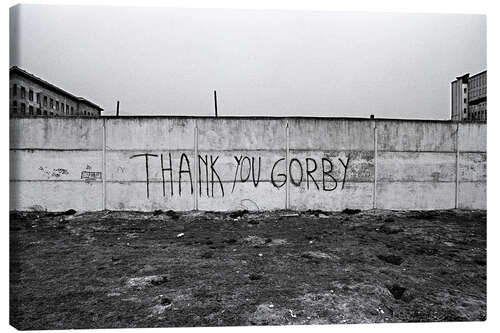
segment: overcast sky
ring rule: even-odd
[[[217,90],[219,115],[314,116],[367,117],[372,113],[377,117],[404,118],[450,119],[450,83],[456,76],[469,72],[473,74],[486,69],[486,16],[475,15],[345,13],[331,12],[148,8],[144,7],[97,7],[42,5],[22,5],[11,10],[11,65],[16,65],[76,95],[84,97],[105,108],[104,114],[114,114],[116,100],[120,100],[120,115],[214,115],[213,90]]]

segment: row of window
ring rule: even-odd
[[[485,87],[483,88],[478,89],[474,90],[471,90],[470,93],[470,97],[474,97],[482,95],[486,95],[486,89]]]
[[[36,108],[36,114],[35,114],[35,110],[33,106],[29,105],[27,111],[26,104],[24,103],[20,103],[20,107],[18,111],[18,105],[17,101],[13,101],[12,104],[12,108],[13,114],[17,114],[19,110],[19,114],[23,115],[52,115],[50,116],[58,115],[58,113],[54,113],[53,111],[49,111],[45,109],[42,111],[41,107]],[[84,115],[93,115],[89,112],[84,112]],[[68,113],[65,114],[69,115]]]
[[[484,75],[477,78],[471,79],[469,80],[470,88],[475,88],[486,84],[486,75]]]
[[[43,107],[49,107],[57,111],[61,110],[63,112],[67,115],[74,115],[74,107],[63,103],[48,97],[44,95],[43,98]],[[26,88],[20,85],[20,99],[26,99]],[[18,88],[17,84],[13,84],[12,96],[17,98],[18,94]],[[34,98],[34,93],[32,89],[28,89],[28,100],[33,102]],[[36,92],[36,103],[40,105],[41,103],[41,94]]]
[[[471,112],[470,116],[470,120],[486,120],[486,110],[481,110],[483,111]],[[464,119],[467,120],[467,117]]]

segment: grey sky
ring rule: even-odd
[[[458,75],[469,72],[473,74],[486,69],[486,16],[475,15],[346,13],[294,11],[253,11],[210,9],[172,9],[166,8],[23,5],[11,11],[11,65],[16,65],[77,95],[82,96],[104,107],[104,114],[113,114],[117,98],[121,101],[120,114],[213,115],[213,89],[217,90],[220,115],[320,116],[375,117],[450,119],[450,82]]]

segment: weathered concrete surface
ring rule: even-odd
[[[161,209],[184,210],[247,210],[304,209],[341,210],[345,208],[418,209],[486,209],[486,124],[459,124],[449,122],[326,118],[263,118],[130,117],[93,119],[69,117],[65,118],[14,118],[10,120],[11,128],[10,158],[11,208],[18,210],[41,209],[61,211],[72,208],[82,210],[150,210]],[[457,182],[457,155],[458,159],[458,187]]]

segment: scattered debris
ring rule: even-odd
[[[122,294],[118,292],[111,292],[105,295],[109,297],[114,297],[119,296]]]
[[[180,238],[184,237],[184,233],[180,233],[176,235],[176,238]]]
[[[357,214],[361,212],[361,210],[359,209],[351,209],[347,208],[343,210],[342,213],[350,215]]]
[[[208,252],[204,252],[201,256],[201,258],[208,259],[213,257],[213,252],[209,251]]]
[[[392,255],[377,255],[378,258],[383,261],[394,265],[401,265],[401,264],[404,260],[403,258],[398,256]]]
[[[179,219],[179,214],[172,210],[168,210],[168,211],[164,213],[172,219],[175,220]]]
[[[262,279],[263,277],[263,276],[259,274],[255,274],[253,273],[249,275],[248,278],[253,281]]]
[[[287,244],[287,240],[285,239],[272,239],[271,241],[267,243],[269,247],[270,246],[278,246]]]
[[[424,220],[431,220],[435,219],[437,215],[436,214],[434,211],[418,211],[414,212],[410,215],[407,217],[412,218]]]
[[[309,215],[313,215],[317,217],[319,217],[321,213],[322,214],[325,215],[323,211],[321,210],[312,210],[310,209],[305,212]]]
[[[265,304],[259,304],[256,308],[255,312],[249,316],[249,323],[256,325],[266,325],[282,323],[284,319],[285,311],[282,312],[272,308],[269,304],[263,303]]]
[[[250,212],[247,210],[238,210],[240,211],[236,211],[229,214],[229,218],[230,217],[234,219],[241,217]]]
[[[72,215],[76,214],[76,212],[74,209],[70,209],[61,214],[68,216],[68,215]]]
[[[482,259],[475,259],[474,262],[479,265],[482,266],[486,266],[486,261]]]
[[[384,224],[377,230],[386,234],[395,234],[403,231],[404,230],[400,227],[389,224]]]
[[[302,254],[303,259],[304,258],[313,259],[331,259],[333,258],[329,255],[323,252],[317,251],[309,251]]]
[[[287,310],[289,311],[290,315],[292,318],[296,318],[298,316],[295,314],[294,313],[291,309]]]
[[[251,235],[247,237],[242,240],[246,243],[247,243],[252,246],[256,247],[264,245],[266,243],[265,239],[262,238],[257,236]]]
[[[415,253],[418,255],[434,255],[438,253],[438,251],[436,248],[430,247],[420,247],[415,250]]]
[[[297,213],[289,213],[287,214],[282,214],[281,217],[296,217],[300,215]]]
[[[160,209],[157,210],[156,209],[153,213],[153,216],[157,216],[162,214],[164,212]]]
[[[168,281],[168,277],[165,275],[152,275],[150,276],[138,277],[134,278],[130,278],[126,283],[127,287],[132,288],[142,289],[147,287],[160,285]]]
[[[387,286],[387,288],[393,296],[394,298],[398,300],[402,298],[403,295],[406,290],[406,288],[401,286],[397,284],[394,284],[390,286]]]
[[[152,265],[148,264],[146,264],[143,268],[138,271],[142,273],[148,272],[151,272],[155,270],[155,269]]]
[[[166,306],[170,305],[172,304],[172,300],[169,298],[163,295],[159,295],[159,301],[161,305]]]
[[[151,310],[152,314],[152,315],[148,316],[150,317],[153,315],[157,315],[155,316],[161,315],[169,308],[171,307],[171,304],[167,305],[162,305],[158,304],[154,306],[153,306]]]

